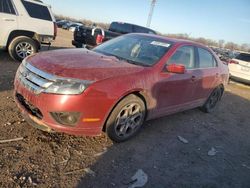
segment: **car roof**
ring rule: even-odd
[[[144,36],[148,36],[163,40],[165,40],[171,42],[175,44],[185,44],[183,43],[197,46],[200,46],[208,49],[208,47],[204,45],[203,44],[188,40],[183,39],[171,38],[164,36],[152,34],[140,33],[131,33],[126,35],[133,35]]]
[[[135,26],[147,29],[156,33],[158,33],[156,31],[148,27],[143,26],[131,23],[118,21],[113,21],[110,25],[114,23],[121,24],[126,24]]]

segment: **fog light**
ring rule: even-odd
[[[78,122],[80,115],[80,113],[78,112],[51,112],[51,115],[56,122],[63,125],[68,126],[75,126]]]

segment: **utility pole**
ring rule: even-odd
[[[153,14],[154,9],[156,2],[156,0],[151,0],[151,4],[150,11],[148,17],[147,23],[147,27],[150,27]]]

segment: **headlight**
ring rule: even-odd
[[[60,94],[71,95],[80,94],[93,82],[91,81],[84,80],[66,79],[57,79],[56,81],[47,88],[44,92],[47,93]]]

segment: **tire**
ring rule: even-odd
[[[210,113],[211,112],[215,109],[216,105],[221,98],[222,94],[222,89],[218,87],[218,88],[215,89],[211,94],[205,103],[201,108],[202,111],[206,113]]]
[[[140,98],[135,95],[131,94],[119,102],[113,110],[110,115],[107,121],[106,126],[106,132],[110,139],[114,141],[115,142],[123,142],[135,136],[140,130],[144,122],[145,118],[146,110],[145,103]]]
[[[28,56],[33,54],[37,52],[38,50],[38,46],[36,42],[32,39],[28,37],[24,36],[20,36],[15,38],[13,38],[8,47],[8,50],[10,55],[14,60],[21,61]]]

